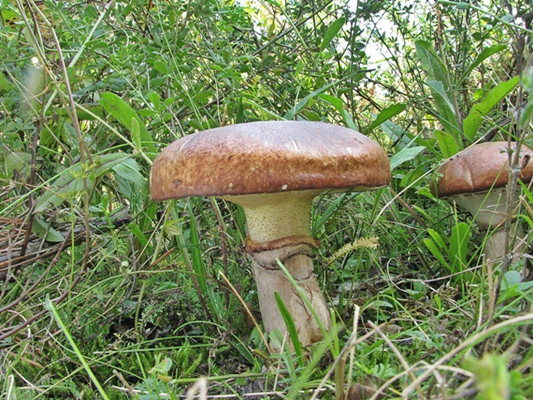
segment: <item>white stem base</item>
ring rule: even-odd
[[[296,288],[277,264],[277,258],[281,261],[302,290],[325,330],[329,331],[332,325],[329,310],[321,293],[315,276],[313,272],[313,261],[311,257],[311,247],[306,244],[299,244],[253,254],[253,273],[257,286],[259,302],[265,330],[270,333],[278,329],[283,335],[288,331],[275,299],[275,293],[277,292],[291,315],[300,341],[303,347],[319,341],[324,337],[323,332],[310,309],[306,305]]]
[[[492,233],[485,243],[484,251],[487,261],[492,263],[501,262],[501,261],[507,250],[505,246],[506,233],[503,228],[499,229]],[[523,235],[523,230],[519,227],[514,227],[516,230],[516,238],[514,242],[515,245],[511,252],[512,257],[511,262],[512,262],[517,258],[521,256],[524,250]]]

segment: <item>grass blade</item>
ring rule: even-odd
[[[103,399],[109,399],[105,391],[91,369],[85,358],[81,353],[66,326],[59,315],[55,307],[47,294],[45,301],[45,306],[51,313],[54,319],[57,323],[65,335],[74,352],[93,383],[96,387]]]
[[[290,336],[297,358],[299,366],[304,367],[303,360],[302,350],[301,346],[293,319],[289,311],[283,302],[278,292],[274,292],[275,299]]]

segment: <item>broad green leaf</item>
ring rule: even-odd
[[[463,126],[463,130],[466,137],[472,140],[477,132],[479,127],[483,121],[483,120],[493,107],[497,104],[511,91],[518,85],[520,77],[516,77],[500,83],[490,91],[484,99],[480,102],[475,104],[468,115],[464,120]]]
[[[449,270],[451,270],[451,269],[449,265],[444,258],[441,252],[432,240],[428,238],[424,238],[423,242],[428,249],[435,258],[439,261],[441,265],[445,267]]]
[[[10,89],[12,87],[12,83],[9,82],[5,75],[1,70],[0,73],[0,92],[6,91]]]
[[[40,212],[51,206],[58,206],[69,196],[77,192],[84,190],[84,180],[86,178],[87,190],[91,190],[94,184],[94,180],[125,160],[132,156],[125,153],[112,153],[93,158],[93,164],[85,167],[78,163],[63,171],[59,175],[51,185],[51,187],[36,201],[35,211]]]
[[[51,186],[37,201],[35,209],[36,212],[41,212],[52,206],[58,206],[64,202],[68,197],[83,190],[84,190],[84,177],[86,180],[87,186],[87,190],[91,192],[94,182],[94,177],[84,173],[81,164],[78,163],[72,167],[64,170]]]
[[[504,279],[502,280],[502,284],[501,289],[506,289],[514,285],[518,285],[521,281],[521,276],[519,272],[517,271],[511,270],[513,271],[507,271],[504,275]]]
[[[155,154],[156,152],[152,137],[133,108],[132,108],[117,95],[110,92],[104,92],[100,103],[104,109],[120,122],[124,127],[131,131],[132,131],[132,123],[133,119],[138,125],[139,129],[139,135],[141,140],[142,146],[145,146],[148,151]]]
[[[161,108],[161,97],[158,93],[154,92],[152,92],[151,94],[150,92],[149,98],[151,102],[156,110],[160,110]]]
[[[485,48],[476,58],[468,68],[461,76],[455,84],[455,87],[458,88],[461,83],[469,76],[472,71],[476,68],[484,61],[491,56],[502,50],[506,49],[508,47],[505,45],[498,45],[487,48]]]
[[[167,64],[159,60],[158,60],[153,63],[154,68],[159,72],[164,75],[168,74],[169,70]]]
[[[330,104],[341,114],[346,125],[349,129],[358,130],[354,122],[350,113],[346,110],[344,106],[344,102],[340,99],[334,96],[325,94],[320,94],[318,97]]]
[[[341,17],[337,19],[328,27],[328,28],[324,36],[324,38],[320,46],[320,51],[323,51],[331,42],[342,28],[346,21],[346,17]]]
[[[430,88],[438,114],[437,116],[444,127],[444,130],[455,138],[458,143],[461,138],[461,133],[459,129],[459,123],[455,106],[455,92],[451,82],[450,76],[445,65],[430,43],[426,41],[415,41],[415,47],[423,68],[428,74],[428,78],[427,83]]]
[[[130,126],[130,130],[132,142],[134,144],[136,152],[138,153],[142,152],[142,151],[141,128],[137,119],[133,118],[131,120]]]
[[[406,105],[402,103],[397,103],[383,109],[369,126],[363,129],[363,133],[367,135],[369,133],[375,128],[383,123],[388,120],[404,111],[406,107]]]
[[[62,242],[66,239],[61,233],[56,230],[48,223],[42,219],[36,216],[33,221],[32,228],[32,232],[36,234],[40,239],[43,239],[49,242]]]
[[[394,307],[390,302],[383,300],[373,300],[372,303],[372,307],[374,308],[381,307],[390,308],[394,308]]]
[[[144,248],[143,249],[147,246],[148,242],[148,241],[145,235],[139,227],[139,225],[135,223],[131,223],[127,225],[127,226],[130,232],[138,239],[140,244],[140,248]]]
[[[302,350],[295,324],[293,319],[289,311],[283,302],[278,292],[274,293],[276,303],[284,321],[297,357],[299,366],[304,367],[303,361],[303,357]]]
[[[11,5],[9,5],[10,2],[3,1],[5,2],[2,3],[2,7],[0,7],[0,13],[4,21],[11,21],[16,22],[21,20],[20,14],[18,13],[16,8],[15,8]]]
[[[303,61],[300,59],[298,62],[294,71],[294,75],[297,77],[299,77],[299,76],[303,70],[305,65]]]
[[[533,67],[530,67],[528,70],[523,73],[521,85],[522,85],[524,91],[528,93],[533,93]]]
[[[470,8],[471,6],[470,4],[463,2],[456,2],[458,3],[454,3],[455,7],[456,7],[461,10],[466,10]]]
[[[459,151],[459,146],[456,141],[454,137],[450,134],[440,130],[434,130],[434,134],[439,144],[443,158],[448,158],[458,153]]]
[[[305,109],[307,110],[303,110],[303,114],[308,121],[314,121],[316,122],[321,121],[321,116],[317,113],[313,111],[310,109]]]
[[[390,138],[392,142],[396,143],[397,142],[402,144],[402,147],[409,147],[413,139],[409,137],[409,135],[404,134],[406,133],[405,129],[402,125],[396,124],[390,120],[387,120],[382,123],[380,127],[386,135]]]
[[[433,80],[431,80],[426,82],[431,89],[431,90],[438,113],[437,117],[443,126],[445,131],[450,134],[455,138],[456,142],[460,142],[461,135],[454,106],[448,97],[442,82]]]
[[[434,80],[428,80],[426,83],[430,88],[434,97],[436,102],[440,99],[442,101],[442,105],[437,104],[438,112],[445,111],[441,113],[445,115],[450,114],[455,117],[455,109],[451,101],[448,97],[442,82]],[[454,118],[448,122],[452,122],[456,119]]]
[[[428,233],[441,249],[445,249],[446,247],[445,241],[443,239],[439,233],[432,229],[428,229]]]
[[[136,161],[132,158],[129,158],[118,164],[112,168],[115,173],[115,177],[121,194],[123,195],[131,201],[139,197],[147,185],[147,179],[141,174],[140,169]]]
[[[468,244],[470,237],[470,228],[468,224],[464,222],[460,222],[453,227],[451,232],[450,241],[449,256],[452,261],[452,265],[454,272],[458,272],[460,268],[466,264],[466,259]]]
[[[421,152],[426,148],[423,146],[417,146],[409,148],[405,147],[400,151],[392,156],[390,160],[390,166],[391,170],[393,170],[404,162],[409,161],[413,159]]]
[[[434,195],[431,192],[428,186],[424,186],[416,191],[417,194],[420,195],[424,196],[430,199],[436,199]]]
[[[416,51],[420,59],[422,67],[428,74],[428,79],[438,81],[442,83],[445,93],[449,96],[452,90],[452,88],[449,75],[445,65],[430,43],[431,42],[420,40],[415,42]]]
[[[519,124],[520,128],[525,128],[531,119],[533,115],[533,96],[531,97],[530,97],[528,102],[526,106],[522,111],[520,118]]]
[[[0,153],[0,160],[2,161],[3,165],[4,172],[10,177],[16,172],[20,175],[25,177],[29,176],[32,157],[32,153],[16,152],[7,152],[7,155],[5,152],[4,154]],[[41,160],[41,158],[38,159]]]

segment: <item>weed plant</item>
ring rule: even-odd
[[[532,148],[533,87],[531,6],[522,1],[460,2],[332,1],[235,1],[229,0],[72,2],[0,0],[0,399],[91,398],[384,399],[533,399],[531,243],[533,193],[530,184],[517,182],[521,205],[510,213],[524,228],[527,252],[522,257],[491,263],[483,258],[483,244],[490,232],[480,232],[465,211],[436,199],[427,188],[439,163],[475,142],[510,139]],[[156,204],[149,200],[149,167],[159,151],[175,139],[197,131],[233,123],[280,119],[325,121],[355,128],[380,143],[389,152],[393,176],[391,186],[372,193],[329,194],[317,199],[312,210],[313,235],[321,241],[316,272],[330,303],[335,327],[330,337],[310,349],[287,348],[280,354],[268,354],[264,339],[284,344],[287,338],[262,335],[255,289],[244,247],[246,231],[242,209],[218,199],[192,198]]]

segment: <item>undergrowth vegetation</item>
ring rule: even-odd
[[[485,259],[483,245],[493,232],[481,232],[465,209],[435,198],[428,189],[439,163],[474,143],[508,139],[533,149],[532,5],[523,0],[474,2],[324,1],[140,0],[99,2],[0,0],[0,399],[61,398],[186,398],[463,399],[533,399],[533,291],[531,257],[533,192],[528,183],[516,182],[520,202],[507,218],[506,228],[514,218],[524,231],[525,254],[494,261]],[[280,119],[326,121],[356,129],[381,144],[391,158],[392,185],[369,193],[326,194],[314,201],[311,232],[320,242],[315,271],[329,303],[336,328],[330,337],[298,356],[287,346],[281,354],[268,354],[261,332],[255,287],[244,247],[246,230],[243,209],[215,198],[191,198],[154,204],[149,198],[148,177],[153,158],[168,144],[189,133],[234,123]],[[517,239],[508,228],[509,250]]]

